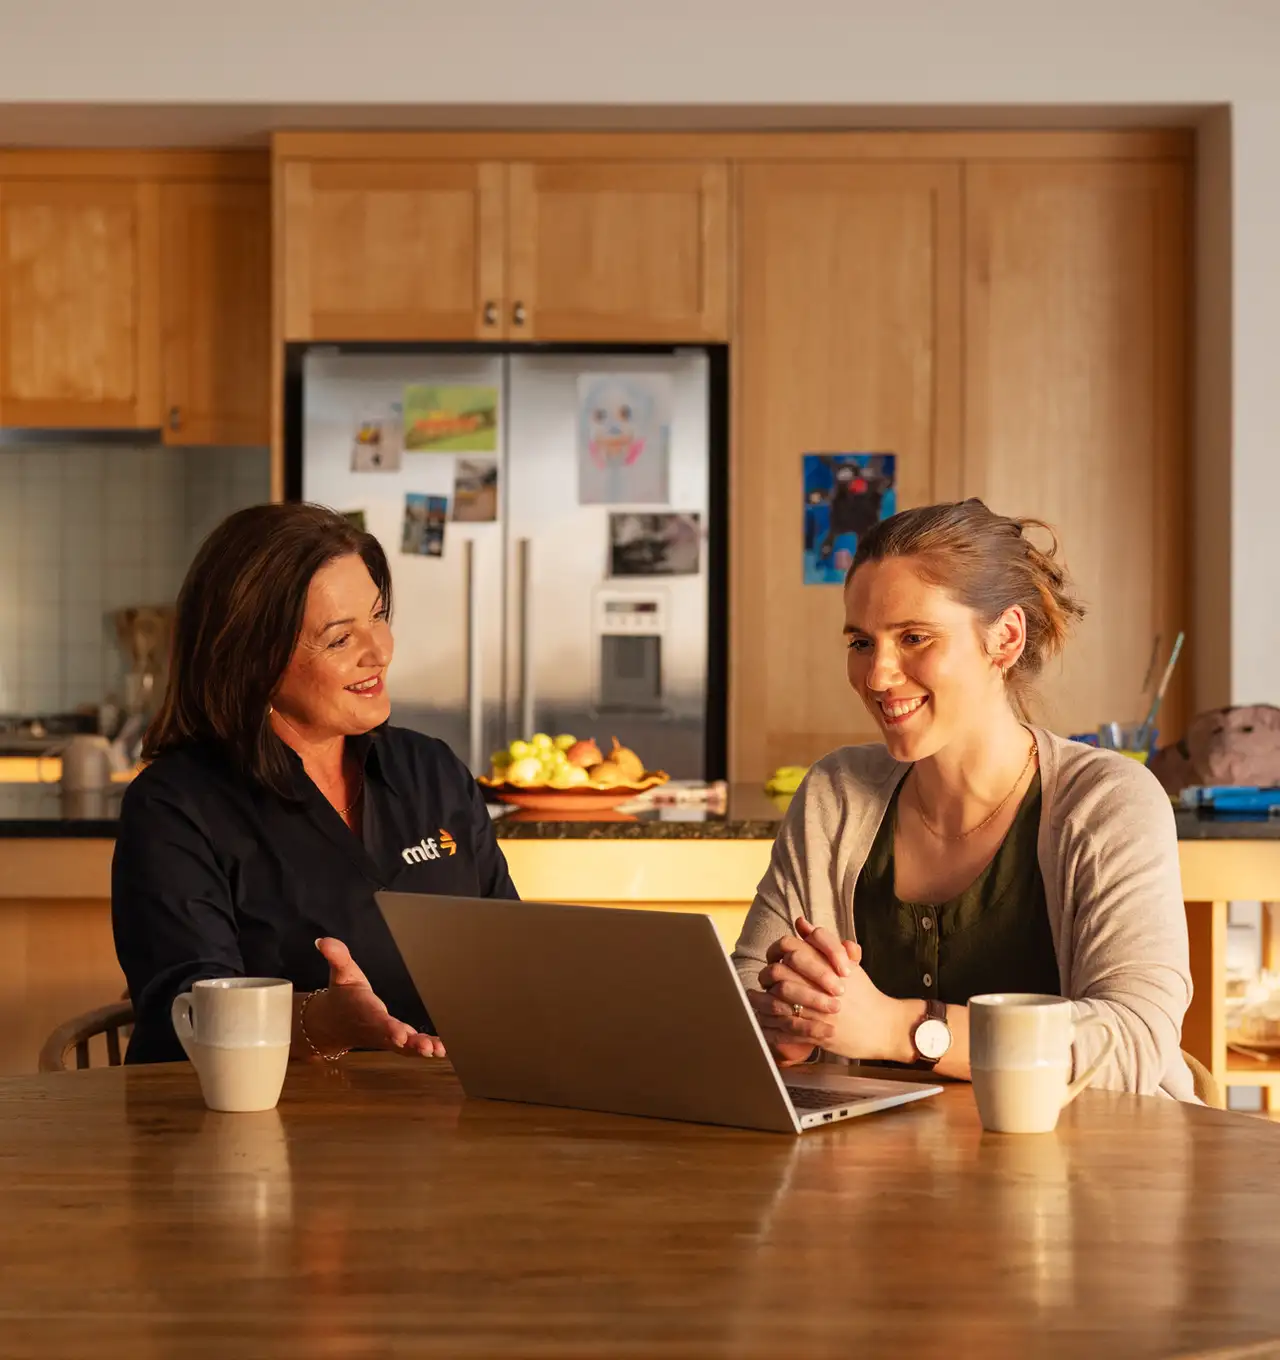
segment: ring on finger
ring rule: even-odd
[[[797,1018],[801,1018],[803,1014],[803,1005],[797,1002],[792,1004],[792,1015]]]

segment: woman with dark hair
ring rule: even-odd
[[[1132,760],[1055,736],[1030,722],[1031,683],[1082,614],[1053,546],[1039,549],[1026,532],[1046,525],[997,515],[977,499],[904,511],[873,527],[860,539],[844,585],[844,624],[849,682],[882,733],[883,744],[840,748],[816,763],[793,799],[734,953],[735,963],[780,1064],[825,1058],[898,1062],[968,1079],[968,1000],[981,992],[1031,992],[1068,997],[1080,1016],[1099,1016],[1115,1034],[1115,1049],[1094,1081],[1104,1087],[1194,1099],[1192,1077],[1180,1053],[1180,1027],[1192,993],[1175,824],[1168,799],[1151,773]],[[1103,1042],[1092,1027],[1080,1030],[1073,1057],[1078,1071],[1090,1065]]]
[[[331,510],[291,502],[253,507],[232,515],[208,536],[189,571],[177,601],[168,692],[143,746],[146,765],[125,794],[113,864],[113,929],[136,1015],[128,1062],[166,1061],[184,1057],[170,1020],[171,1000],[198,978],[280,976],[295,985],[294,1056],[334,1058],[353,1048],[384,1048],[430,1058],[444,1051],[372,895],[381,888],[482,897],[516,897],[482,797],[465,765],[440,740],[390,726],[386,674],[392,658],[390,570],[379,542]]]

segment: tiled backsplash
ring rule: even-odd
[[[0,446],[0,713],[31,713],[68,710],[82,703],[96,703],[118,689],[123,664],[110,611],[130,605],[172,603],[198,544],[213,526],[235,508],[269,499],[269,452],[264,449],[175,448],[114,442],[30,443],[6,435]]]

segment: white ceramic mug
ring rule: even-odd
[[[293,1020],[293,983],[278,978],[224,978],[199,980],[173,1000],[171,1013],[175,1032],[197,1072],[206,1104],[213,1110],[241,1112],[273,1109],[278,1102],[288,1062]]]
[[[1061,1111],[1088,1085],[1114,1049],[1115,1033],[1096,1015],[1077,1019],[1070,1001],[1057,996],[1017,993],[998,993],[972,997],[969,1002],[971,1080],[983,1127],[990,1131],[1016,1133],[1052,1132]],[[1077,1031],[1089,1026],[1101,1027],[1104,1035],[1103,1048],[1094,1062],[1071,1082],[1072,1042]]]

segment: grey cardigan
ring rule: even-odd
[[[1195,1100],[1192,1078],[1180,1051],[1181,1025],[1192,995],[1187,931],[1174,818],[1168,797],[1150,772],[1132,760],[1032,728],[1040,759],[1042,802],[1038,851],[1063,996],[1072,999],[1078,1013],[1101,1015],[1116,1035],[1116,1049],[1092,1082],[1096,1087]],[[797,915],[854,939],[853,891],[893,792],[910,767],[894,760],[883,746],[842,747],[817,762],[790,804],[732,957],[745,987],[756,990],[767,947],[790,930]],[[1096,1028],[1081,1030],[1074,1049],[1075,1070],[1084,1070],[1101,1047]]]

